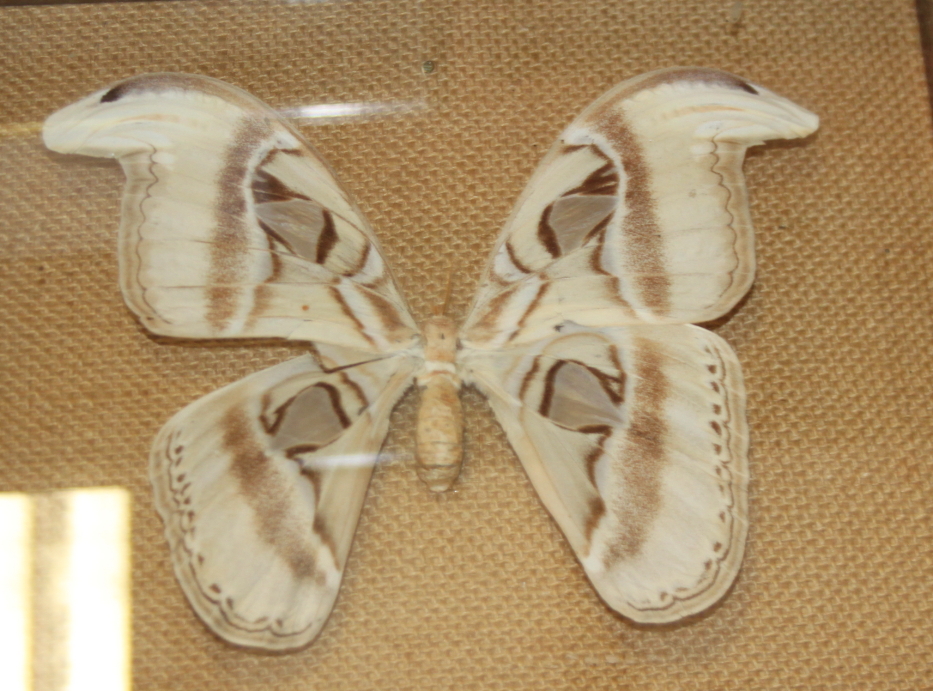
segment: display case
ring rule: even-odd
[[[64,533],[65,489],[118,488],[112,514],[124,529],[88,528],[123,545],[128,540],[126,671],[113,675],[113,689],[484,689],[923,689],[933,684],[933,309],[933,133],[917,11],[910,0],[863,2],[789,0],[615,0],[536,2],[404,0],[213,2],[175,1],[0,6],[0,235],[0,349],[3,456],[0,460],[0,491],[20,504],[25,528],[6,545],[30,545],[25,558],[29,675],[36,690],[66,688],[68,662],[58,643],[60,595],[48,581]],[[562,130],[592,101],[623,79],[675,65],[721,68],[778,93],[820,116],[820,130],[807,138],[752,148],[744,163],[757,248],[757,277],[747,297],[707,327],[733,345],[744,372],[750,435],[748,537],[743,566],[731,590],[712,609],[671,624],[639,624],[617,614],[600,599],[560,530],[541,503],[483,395],[464,389],[464,469],[451,491],[432,494],[414,473],[417,392],[401,398],[368,491],[335,608],[319,637],[301,649],[276,655],[233,647],[211,633],[194,614],[177,583],[148,477],[150,446],[165,421],[198,397],[308,350],[305,343],[271,339],[197,340],[151,335],[125,306],[118,280],[117,245],[123,174],[115,162],[53,153],[43,145],[40,127],[49,114],[113,82],[147,72],[184,72],[222,79],[255,95],[292,123],[328,161],[371,223],[416,320],[426,320],[441,304],[456,321],[466,314],[500,229],[537,165]]]

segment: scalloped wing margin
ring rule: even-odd
[[[673,621],[704,610],[721,598],[736,577],[742,558],[747,527],[747,429],[744,391],[739,363],[728,344],[710,331],[689,324],[592,329],[568,326],[550,339],[498,352],[472,351],[465,361],[472,382],[485,393],[543,503],[559,525],[601,597],[614,609],[634,621],[656,623]]]
[[[149,466],[156,506],[164,522],[176,575],[196,614],[220,637],[239,646],[284,651],[306,645],[318,635],[334,605],[372,470],[387,432],[390,411],[411,382],[417,360],[401,355],[340,367],[317,352],[256,373],[204,397],[177,413],[162,429],[154,443]]]

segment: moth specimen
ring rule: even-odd
[[[534,174],[499,236],[467,317],[459,330],[447,316],[415,324],[366,220],[326,163],[296,130],[251,95],[211,78],[172,74],[141,75],[101,90],[49,117],[44,142],[55,151],[118,158],[127,176],[119,235],[120,284],[127,304],[152,333],[183,338],[281,337],[309,342],[309,354],[245,377],[189,405],[169,421],[155,439],[149,472],[179,581],[195,611],[214,632],[234,645],[280,650],[304,646],[318,634],[334,604],[372,470],[383,443],[392,407],[415,381],[423,391],[417,432],[420,474],[434,491],[445,490],[458,477],[460,458],[459,388],[471,384],[486,396],[544,505],[563,531],[598,593],[610,607],[636,622],[670,622],[706,609],[726,592],[740,568],[747,526],[747,429],[741,367],[726,341],[696,324],[722,317],[748,291],[754,275],[753,233],[741,163],[747,148],[775,138],[805,137],[818,127],[815,115],[741,78],[711,69],[679,68],[653,72],[620,84],[587,108],[561,135]]]

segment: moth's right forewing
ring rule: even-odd
[[[542,161],[502,230],[462,333],[466,342],[484,348],[545,337],[553,327],[565,320],[596,327],[611,324],[664,323],[698,323],[713,320],[731,309],[750,287],[754,274],[754,241],[742,165],[746,149],[770,139],[803,137],[816,130],[817,117],[785,99],[730,74],[711,69],[678,68],[654,72],[620,84],[587,108],[564,132]]]
[[[418,360],[403,354],[330,371],[322,357],[309,355],[266,369],[197,400],[174,416],[159,433],[151,453],[150,472],[156,506],[163,519],[177,578],[199,617],[219,636],[237,645],[283,651],[305,645],[317,636],[334,604],[371,474],[387,431],[389,413],[410,383]]]

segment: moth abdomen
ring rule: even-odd
[[[419,409],[416,434],[417,473],[433,492],[443,492],[451,487],[459,475],[462,459],[462,410],[459,396],[460,380],[457,375],[446,371],[436,371],[428,374],[423,384],[419,381],[421,392],[421,404]]]
[[[457,331],[454,322],[449,317],[435,316],[426,322],[423,330],[425,341],[425,364],[417,379],[421,394],[416,433],[417,473],[433,492],[443,492],[451,487],[459,475],[462,459],[462,411],[459,394],[462,383],[454,364],[457,345]]]

